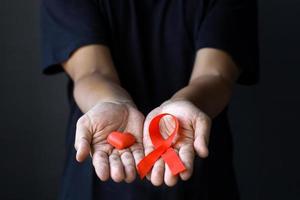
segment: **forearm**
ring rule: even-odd
[[[72,55],[66,62],[62,63],[63,68],[73,81],[74,83],[74,97],[76,102],[81,110],[85,113],[98,103],[106,101],[107,102],[124,102],[133,104],[129,94],[120,86],[118,75],[116,71],[108,48],[104,46],[100,45],[90,45],[79,48]]]
[[[98,72],[94,72],[90,74],[79,79],[74,82],[74,96],[75,100],[79,107],[84,113],[91,109],[95,104],[103,102],[109,102],[128,103],[133,104],[132,100],[129,94],[120,86],[118,82],[110,78],[104,76]]]
[[[180,90],[172,96],[171,100],[186,100],[191,102],[212,118],[218,115],[225,107],[228,103],[230,99],[232,91],[233,84],[225,80],[221,77],[212,75],[204,75],[197,78],[193,80],[189,85]]]
[[[220,50],[207,48],[207,49],[198,50],[193,71],[188,86],[187,86],[176,93],[171,99],[184,99],[192,102],[207,114],[213,118],[219,114],[225,107],[229,102],[232,91],[234,84],[238,77],[240,72],[236,65],[230,56],[225,52]]]

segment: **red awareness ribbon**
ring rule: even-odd
[[[175,137],[178,133],[179,128],[179,124],[178,119],[174,116],[170,114],[166,113],[158,115],[154,117],[150,123],[149,128],[149,132],[151,140],[155,148],[153,151],[141,160],[137,167],[138,172],[142,180],[145,177],[151,169],[155,162],[161,157],[163,158],[163,159],[170,169],[173,175],[177,175],[178,173],[182,172],[186,169],[179,157],[172,147],[172,143]],[[175,122],[175,128],[172,133],[171,133],[167,139],[164,139],[161,134],[160,129],[159,123],[162,118],[167,115],[168,115],[172,117]]]

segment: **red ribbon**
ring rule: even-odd
[[[155,162],[161,157],[163,158],[163,159],[170,169],[173,175],[176,175],[186,169],[179,157],[172,147],[172,143],[175,137],[178,133],[179,128],[179,124],[178,119],[174,116],[170,114],[164,113],[154,117],[150,123],[149,128],[149,132],[151,140],[155,148],[153,151],[141,160],[137,167],[138,172],[142,180],[145,177],[151,169]],[[167,115],[168,115],[172,117],[175,122],[175,128],[168,138],[165,140],[162,136],[160,132],[160,128],[159,123],[162,118]]]

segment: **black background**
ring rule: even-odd
[[[300,200],[300,153],[299,149],[300,137],[299,125],[300,101],[300,0],[259,0],[259,21],[261,77],[260,85],[250,87],[242,86],[237,86],[230,108],[230,117],[234,134],[235,154],[235,164],[242,200]],[[12,199],[33,200],[56,199],[63,162],[64,150],[63,145],[68,113],[68,109],[66,93],[66,78],[64,74],[48,77],[42,75],[39,66],[40,62],[38,22],[39,0],[23,1],[1,0],[0,7],[0,200]]]

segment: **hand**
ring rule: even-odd
[[[181,100],[182,101],[168,101],[164,103],[159,107],[150,112],[146,118],[144,125],[144,135],[143,142],[146,155],[153,151],[154,147],[151,141],[148,130],[150,122],[157,114],[167,113],[171,114],[178,118],[180,127],[178,135],[172,147],[178,153],[181,160],[187,169],[179,175],[182,180],[187,180],[191,177],[193,170],[193,165],[195,153],[195,150],[200,157],[204,158],[208,156],[208,148],[207,148],[209,137],[211,122],[210,118],[204,113],[190,102]],[[161,157],[154,165],[151,172],[147,177],[151,181],[153,185],[158,186],[165,182],[169,186],[173,186],[177,183],[178,177],[173,175],[166,163],[165,164]],[[175,125],[171,117],[165,116],[160,123],[160,130],[163,137],[167,138],[170,133],[174,130]]]
[[[77,161],[81,162],[85,160],[90,153],[91,155],[94,168],[97,175],[102,181],[106,181],[110,177],[116,182],[120,182],[124,180],[129,183],[135,179],[136,175],[136,165],[144,156],[142,141],[142,133],[144,117],[133,105],[125,103],[109,102],[104,102],[97,104],[79,119],[77,123],[75,143],[75,147],[77,151],[76,157]],[[131,147],[121,150],[116,149],[107,142],[107,136],[113,131],[129,132],[134,135],[136,139],[136,143],[131,146]]]

